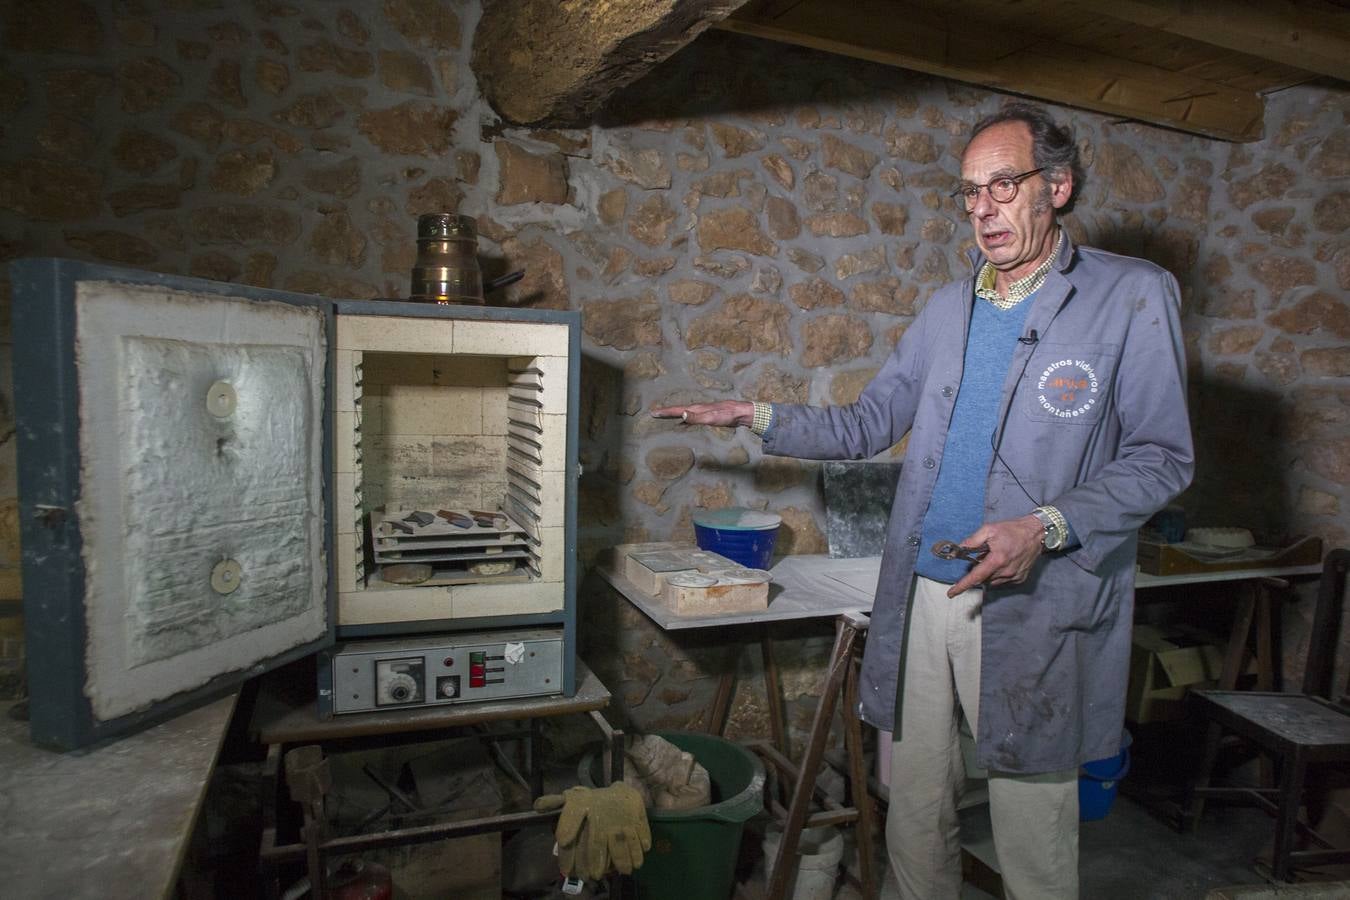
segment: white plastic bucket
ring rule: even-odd
[[[842,858],[844,844],[842,835],[836,827],[804,828],[800,837],[798,849],[800,854],[796,880],[791,900],[830,900],[833,896],[839,865]],[[766,832],[762,845],[765,858],[765,879],[770,878],[777,858],[782,832],[779,826],[771,825]]]

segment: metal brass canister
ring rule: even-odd
[[[419,302],[432,302],[444,305],[455,304],[484,304],[482,278],[477,259],[476,222],[472,217],[445,213],[422,214],[418,220],[417,257],[411,276],[410,299]]]

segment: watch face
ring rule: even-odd
[[[1050,524],[1045,527],[1043,542],[1046,549],[1051,550],[1058,550],[1064,545],[1066,538],[1065,533],[1055,524]]]
[[[1048,550],[1056,550],[1064,543],[1064,535],[1058,526],[1048,514],[1038,508],[1032,512],[1041,524],[1043,529],[1042,546]]]

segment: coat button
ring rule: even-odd
[[[941,393],[943,397],[948,398],[952,397],[954,393],[953,387],[949,386],[942,386]]]
[[[920,536],[916,533],[911,533],[907,538],[907,543],[911,546],[918,546],[920,542]]]
[[[934,468],[935,464],[935,460],[931,457],[925,457],[923,460],[923,465],[926,469],[930,469]]]

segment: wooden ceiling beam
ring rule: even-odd
[[[1324,0],[1228,0],[1222,3],[1205,3],[1192,0],[1076,0],[1072,5],[1112,18],[1350,82],[1350,9]]]
[[[559,126],[587,123],[611,94],[632,82],[741,5],[746,0],[542,0],[498,0],[486,4],[474,37],[472,67],[484,96],[503,119],[513,124]]]
[[[897,66],[996,89],[1230,141],[1254,141],[1262,138],[1264,102],[1258,94],[1138,62],[1121,59],[1002,26],[981,29],[960,18],[951,8],[935,11],[934,7],[883,0],[857,0],[843,5],[830,0],[803,0],[771,18],[756,18],[751,6],[716,24],[721,29]]]

